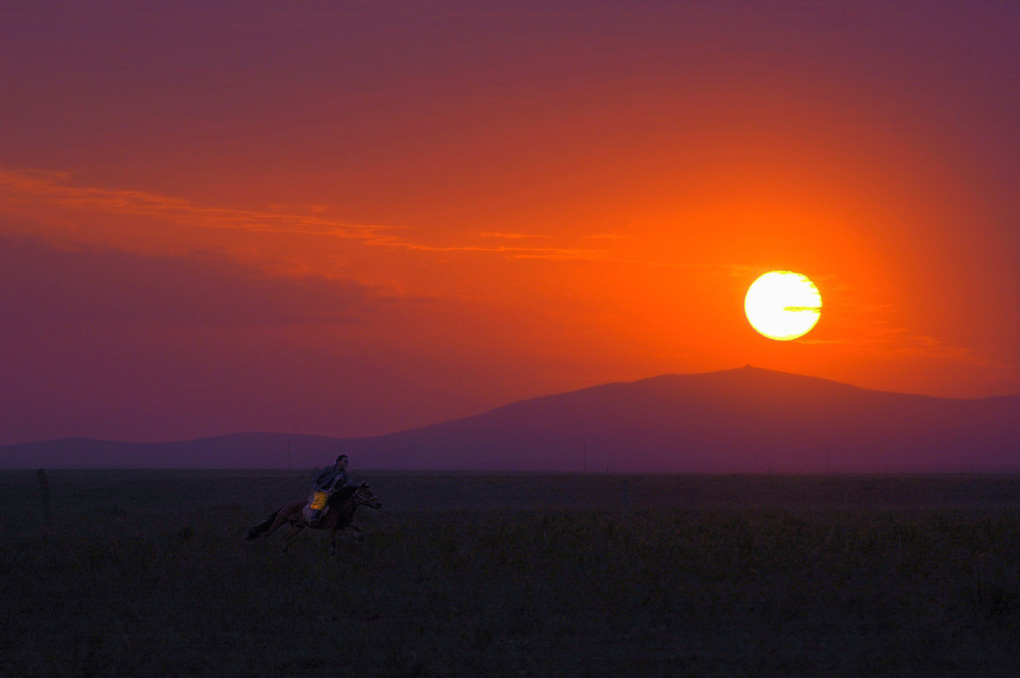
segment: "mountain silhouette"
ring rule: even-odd
[[[625,383],[614,383],[516,402],[478,415],[381,436],[341,439],[312,436],[249,433],[161,444],[130,444],[81,439],[48,441],[0,447],[0,468],[60,467],[287,468],[289,440],[293,469],[326,465],[342,449],[359,469],[392,469],[502,471],[760,473],[841,472],[1012,472],[1020,470],[1020,395],[967,400],[875,391],[828,380],[749,367],[701,374],[666,375]]]

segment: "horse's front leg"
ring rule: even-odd
[[[363,540],[363,532],[358,527],[351,525],[347,529],[353,533],[354,537],[356,543],[361,543]]]
[[[284,535],[283,540],[283,552],[286,553],[288,552],[288,541],[294,536],[300,532],[303,528],[301,524],[292,523],[289,531]]]

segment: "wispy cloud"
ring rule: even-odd
[[[378,237],[365,244],[426,252],[448,253],[453,252],[469,252],[502,254],[510,258],[535,258],[565,260],[607,260],[602,251],[576,248],[534,247],[499,245],[493,246],[471,245],[429,245],[398,237]]]
[[[492,238],[512,240],[533,239],[547,239],[553,236],[546,234],[519,233],[497,232],[482,232],[477,235],[482,238]]]
[[[305,213],[290,211],[245,210],[197,205],[184,199],[142,191],[80,186],[69,183],[70,175],[63,173],[19,170],[15,171],[0,168],[0,197],[15,198],[33,197],[58,207],[114,214],[151,217],[202,228],[319,235],[366,240],[377,237],[382,233],[392,231],[394,227],[371,224],[356,224],[321,216],[322,210],[319,205]]]
[[[389,290],[348,279],[329,279],[319,276],[292,277],[271,275],[260,269],[214,254],[164,255],[139,255],[99,246],[57,248],[35,239],[0,237],[0,316],[19,319],[19,329],[77,325],[107,325],[281,327],[303,325],[347,325],[375,317],[380,310],[391,313],[396,306],[420,303],[420,298],[396,296]]]
[[[970,348],[952,344],[936,337],[914,334],[904,330],[889,334],[892,345],[891,350],[904,357],[910,357],[933,358],[971,364],[977,366],[986,366],[990,363],[985,357],[978,355]]]
[[[746,275],[752,267],[741,264],[662,260],[623,256],[611,249],[612,243],[628,238],[625,234],[606,232],[580,236],[579,240],[593,246],[582,247],[529,244],[529,240],[549,241],[553,235],[520,231],[479,231],[472,237],[473,241],[448,244],[429,243],[415,237],[414,229],[405,226],[354,223],[328,216],[329,207],[322,204],[306,204],[299,209],[278,204],[262,210],[229,208],[196,204],[186,199],[138,190],[113,189],[74,184],[72,175],[65,172],[13,169],[0,167],[0,206],[34,200],[57,208],[97,212],[105,214],[143,217],[200,228],[257,233],[276,233],[344,239],[357,242],[364,246],[443,254],[455,253],[497,255],[506,259],[529,260],[592,262],[630,266],[715,269],[731,275]]]
[[[74,185],[68,173],[0,169],[0,201],[22,201],[33,198],[60,208],[98,212],[108,214],[148,217],[201,228],[333,237],[359,241],[366,246],[439,253],[453,252],[499,254],[506,257],[557,260],[607,260],[602,250],[578,248],[467,244],[441,245],[428,244],[409,237],[407,228],[389,225],[352,223],[323,215],[329,209],[323,205],[308,205],[306,213],[276,205],[270,210],[238,209],[197,205],[185,199],[137,190],[126,190]],[[489,239],[516,240],[550,238],[542,234],[482,232],[478,237]]]
[[[968,347],[962,346],[938,337],[919,333],[906,327],[883,323],[879,319],[873,321],[855,330],[853,334],[834,341],[853,351],[881,355],[898,359],[919,359],[945,361],[980,368],[1008,369],[1010,366],[995,360]],[[816,340],[807,339],[803,343],[821,343]],[[876,309],[883,306],[875,305]]]

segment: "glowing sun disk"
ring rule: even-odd
[[[745,298],[745,313],[752,327],[762,335],[775,340],[788,341],[802,336],[811,330],[819,320],[822,303],[820,293],[812,281],[802,274],[786,271],[773,271],[760,276],[750,287]]]

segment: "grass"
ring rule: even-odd
[[[1013,477],[625,477],[374,474],[370,482],[385,506],[378,512],[360,508],[355,520],[366,532],[364,543],[343,542],[338,559],[329,561],[323,533],[304,534],[287,557],[280,553],[279,534],[267,541],[245,542],[242,533],[275,507],[306,492],[307,474],[276,472],[50,472],[56,524],[42,530],[38,487],[32,473],[0,472],[0,674],[15,676],[315,676],[353,674],[387,676],[843,676],[1007,676],[1020,661],[1020,481]]]

